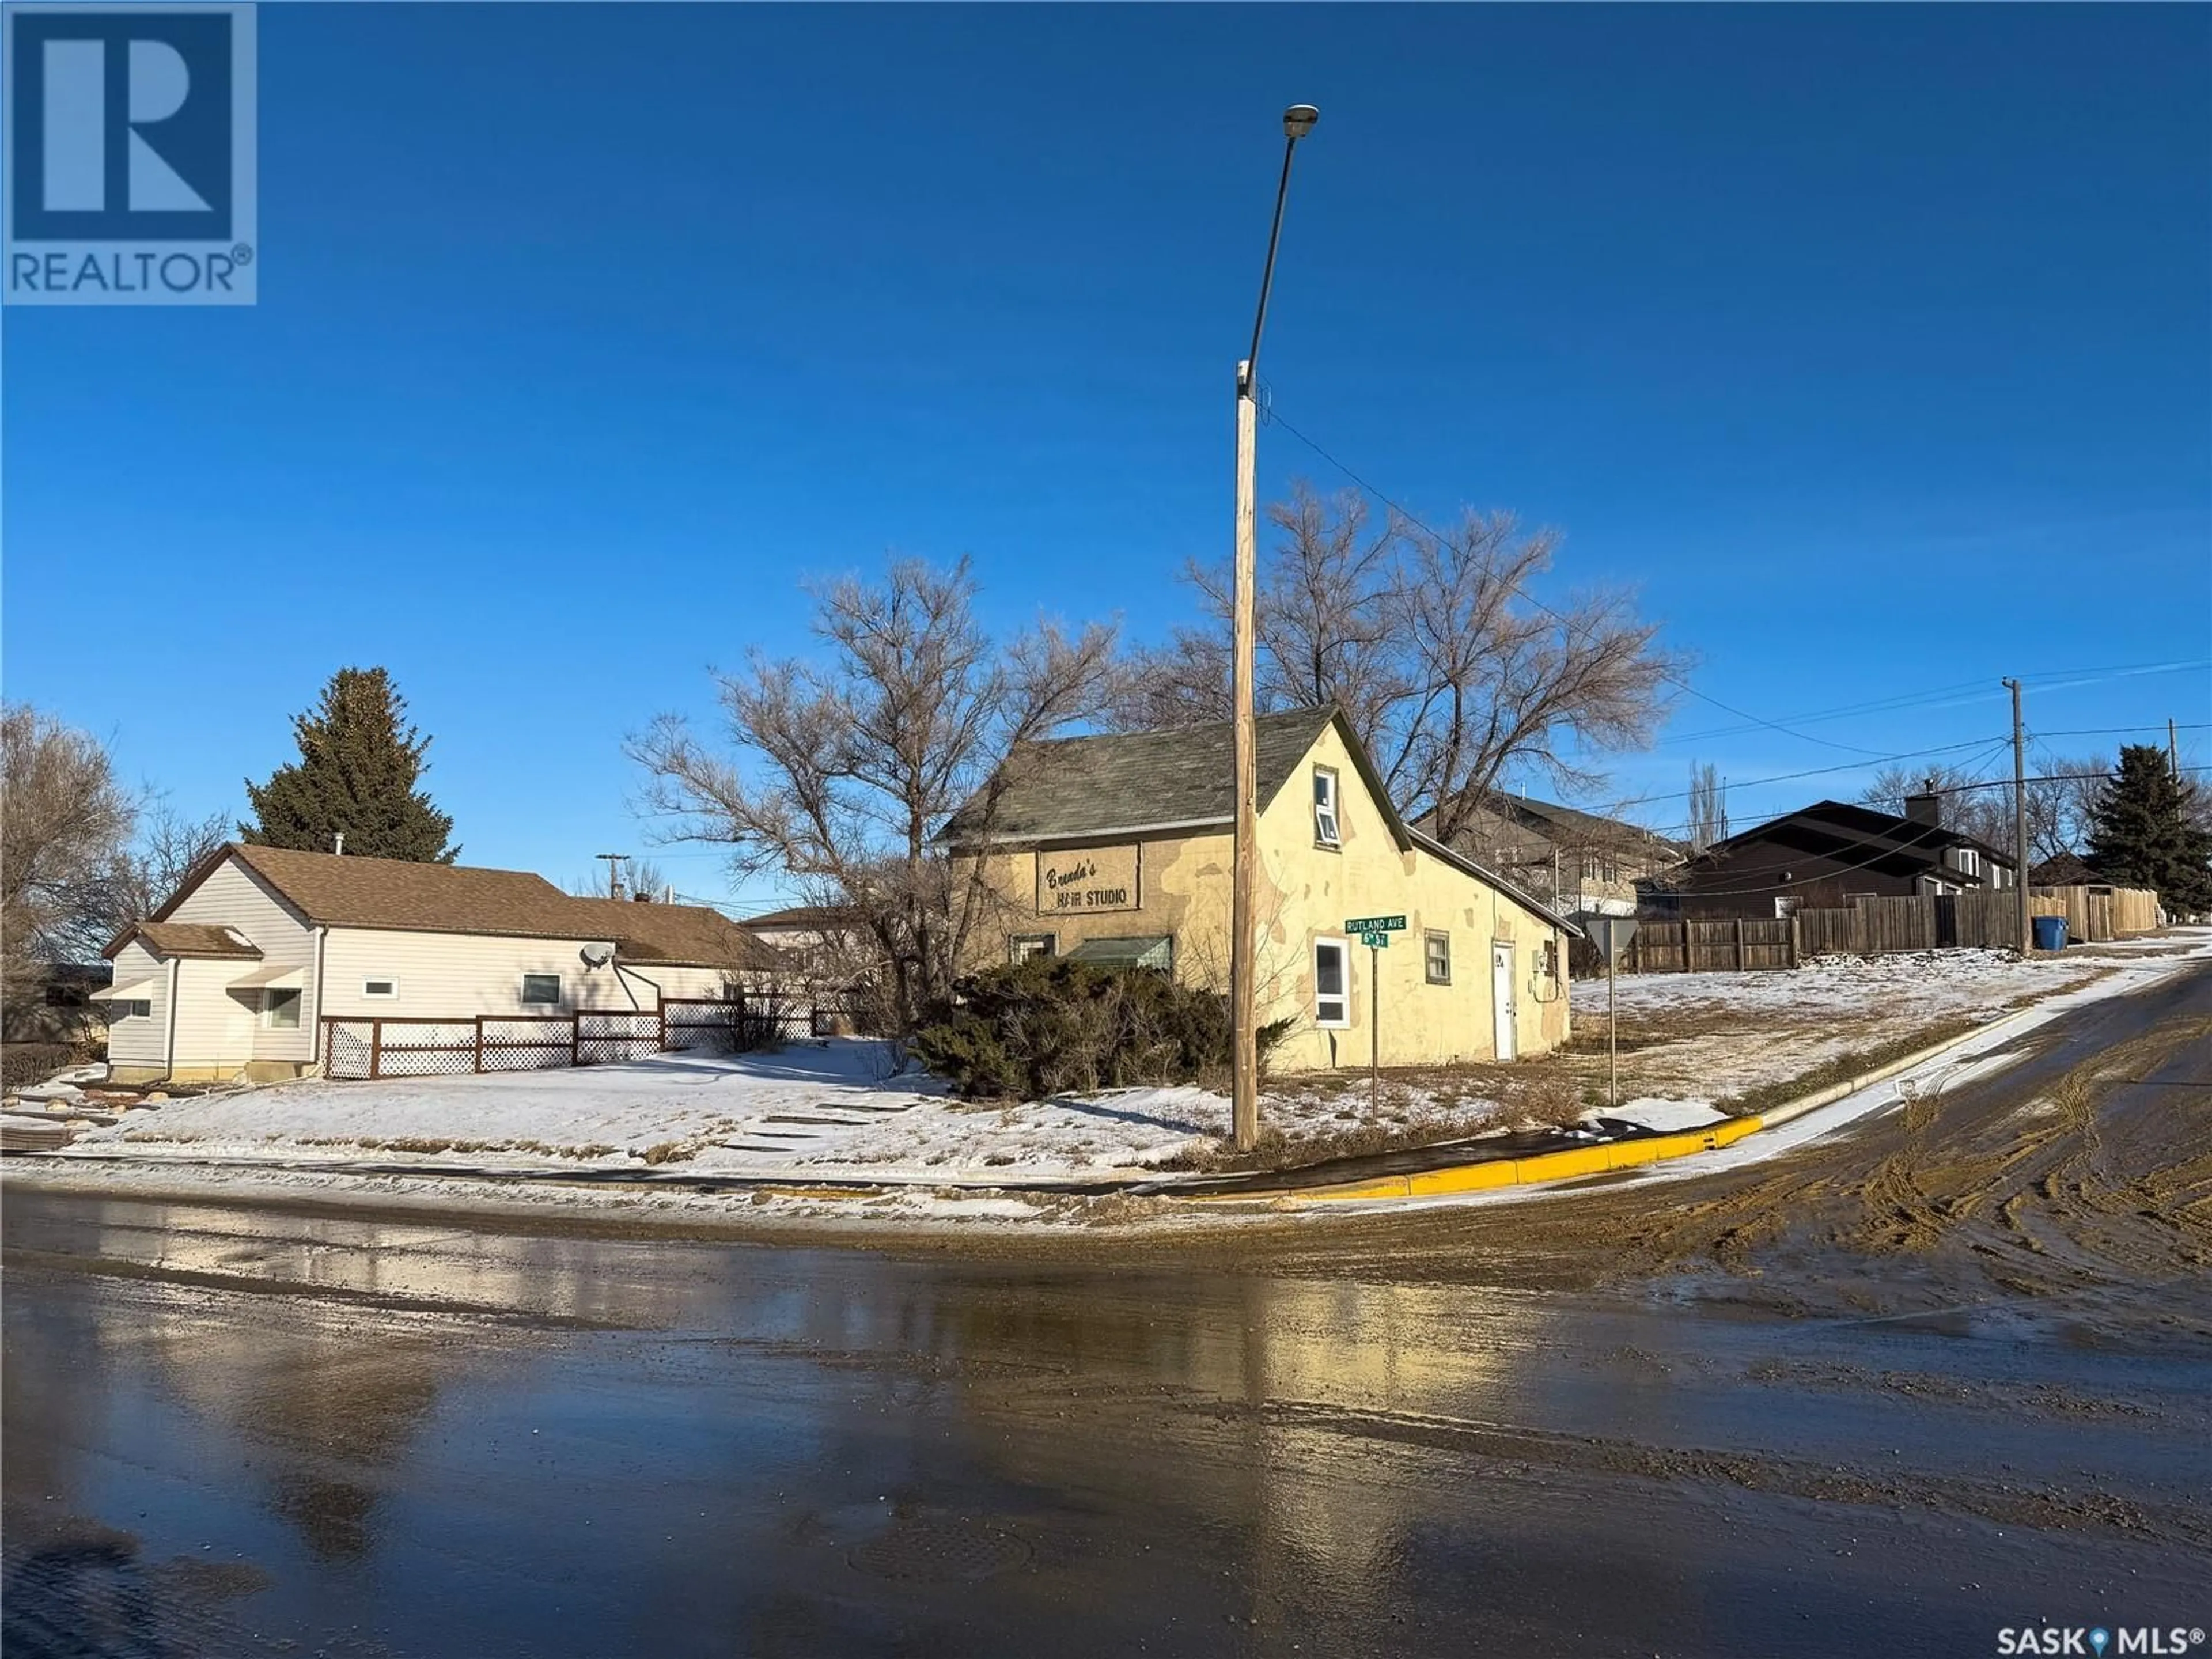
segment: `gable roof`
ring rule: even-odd
[[[750,929],[775,928],[838,929],[854,926],[858,914],[853,907],[834,904],[800,904],[745,918],[741,925]]]
[[[1494,790],[1488,794],[1482,809],[1501,818],[1510,819],[1557,843],[1565,841],[1578,848],[1646,848],[1680,857],[1687,856],[1688,847],[1639,824],[1527,796]],[[1462,831],[1462,840],[1478,835],[1472,826]],[[1421,820],[1425,828],[1434,821],[1433,811]]]
[[[1008,761],[994,822],[988,789],[970,798],[948,820],[937,839],[957,845],[981,840],[987,830],[993,841],[1027,842],[1234,823],[1233,722],[1217,722],[1170,731],[1085,736],[1023,744]],[[1334,724],[1401,849],[1412,844],[1361,745],[1337,706],[1331,704],[1261,716],[1255,720],[1256,810],[1263,812],[1325,729]]]
[[[2106,886],[2125,886],[2130,884],[2100,873],[2090,866],[2076,854],[2069,850],[2032,866],[2028,875],[2028,884],[2033,886],[2100,885]]]
[[[613,940],[619,956],[632,961],[713,967],[769,967],[777,960],[769,948],[709,908],[571,896],[535,873],[319,853],[229,843],[202,862],[146,927],[175,926],[166,920],[224,859],[234,858],[312,925],[419,932]]]
[[[1825,799],[1753,827],[1713,844],[1692,866],[1708,866],[1716,857],[1752,844],[1772,843],[1810,852],[1828,850],[1823,843],[1839,845],[1846,853],[1869,854],[1859,861],[1870,866],[1937,866],[1945,852],[1954,848],[1970,848],[2010,869],[2013,854],[1962,832],[1855,804]],[[1972,882],[1977,878],[1947,868],[1946,878]]]
[[[215,925],[151,921],[129,927],[103,954],[112,956],[135,938],[141,939],[164,957],[258,959],[263,955],[257,946],[223,927]]]
[[[1030,842],[1167,830],[1212,828],[1234,823],[1233,723],[1218,722],[1166,732],[1088,736],[1024,745],[1017,753],[989,834],[992,842]],[[1255,721],[1256,811],[1264,811],[1324,732],[1334,727],[1400,850],[1420,849],[1475,878],[1552,925],[1580,938],[1574,925],[1471,858],[1407,827],[1392,804],[1365,749],[1339,706],[1334,703],[1259,717]],[[981,792],[954,813],[937,838],[955,846],[979,842],[990,806]]]

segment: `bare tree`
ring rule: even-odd
[[[1723,788],[1716,764],[1704,762],[1692,766],[1688,814],[1691,850],[1693,854],[1701,854],[1718,842],[1728,838],[1729,832]]]
[[[143,805],[137,839],[121,859],[106,925],[112,930],[151,915],[176,891],[190,872],[230,838],[231,814],[217,812],[198,820],[184,819],[166,801],[155,797]]]
[[[872,947],[887,1018],[906,1024],[926,1000],[946,989],[989,899],[979,860],[963,881],[930,838],[953,810],[978,792],[986,836],[1012,770],[1006,763],[1018,746],[1097,714],[1109,689],[1113,630],[1093,625],[1072,636],[1051,623],[1000,644],[975,617],[975,580],[965,559],[947,571],[914,560],[894,562],[880,584],[851,578],[814,588],[814,632],[825,649],[816,659],[774,660],[757,653],[744,672],[719,677],[735,759],[709,753],[679,717],[663,716],[626,747],[648,775],[645,805],[667,817],[666,837],[726,844],[739,873],[776,872],[798,884],[811,902],[846,906]]]
[[[111,757],[98,738],[26,703],[9,703],[0,717],[0,939],[4,941],[5,987],[12,999],[36,975],[40,963],[92,960],[107,936],[119,866],[135,820],[135,802],[114,777]]]
[[[1302,483],[1269,514],[1281,534],[1261,574],[1255,597],[1257,702],[1264,710],[1338,702],[1375,758],[1395,803],[1448,840],[1468,826],[1508,767],[1584,791],[1600,781],[1588,757],[1647,745],[1687,659],[1657,645],[1657,625],[1640,620],[1626,591],[1587,592],[1547,610],[1528,599],[1528,584],[1550,567],[1559,538],[1548,530],[1523,535],[1510,515],[1468,513],[1454,530],[1437,533],[1394,516],[1377,527],[1358,492],[1322,498]],[[1177,631],[1169,645],[1126,663],[1111,717],[1124,730],[1228,717],[1228,580],[1222,571],[1192,568],[1212,626]]]
[[[2009,779],[1986,779],[1956,765],[1892,764],[1879,769],[1857,798],[1859,803],[1896,816],[1907,816],[1906,799],[1918,794],[1935,794],[1936,822],[1942,828],[1970,836],[1996,847],[2008,848],[2013,841],[2012,787]]]
[[[576,896],[599,898],[617,896],[633,899],[642,894],[648,898],[658,898],[669,884],[659,865],[647,858],[625,857],[621,861],[620,893],[615,891],[614,866],[605,863],[596,864],[592,873],[570,880],[568,890]]]

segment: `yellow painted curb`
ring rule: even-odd
[[[1446,1196],[1506,1187],[1584,1177],[1725,1147],[1764,1127],[1761,1117],[1749,1116],[1728,1120],[1707,1128],[1539,1154],[1517,1160],[1498,1160],[1327,1187],[1234,1194],[1191,1194],[1197,1201],[1287,1201],[1302,1204]]]

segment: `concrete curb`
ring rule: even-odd
[[[1779,1126],[1921,1065],[1967,1042],[2000,1030],[2016,1021],[2039,1011],[2039,1005],[2021,1009],[1933,1044],[1869,1071],[1792,1100],[1760,1115],[1765,1127]]]
[[[1762,1129],[1780,1126],[1911,1069],[2039,1011],[2031,1006],[1790,1101],[1765,1114],[1726,1120],[1704,1129],[1545,1153],[1517,1160],[1503,1159],[1327,1187],[1270,1189],[1229,1194],[1188,1194],[1186,1201],[1325,1204],[1437,1197],[1584,1177],[1721,1149]]]

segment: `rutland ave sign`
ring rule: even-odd
[[[1346,933],[1358,934],[1360,943],[1371,949],[1388,948],[1389,932],[1403,931],[1407,925],[1406,916],[1399,915],[1347,919],[1344,925]]]

